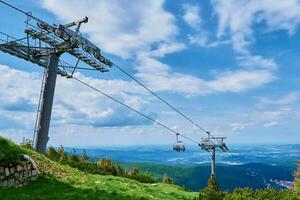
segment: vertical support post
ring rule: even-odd
[[[216,150],[214,146],[212,149],[211,165],[211,175],[215,176],[213,175],[215,175],[215,150]]]
[[[38,124],[37,137],[35,145],[35,150],[40,153],[44,153],[46,152],[47,144],[49,138],[48,135],[51,116],[53,102],[55,89],[57,73],[59,58],[60,54],[58,53],[50,53],[48,57],[49,57],[47,69],[45,76],[46,76],[44,87],[43,89],[42,102]]]

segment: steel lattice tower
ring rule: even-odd
[[[93,69],[102,72],[107,72],[109,68],[113,65],[111,61],[101,55],[99,48],[80,34],[79,30],[82,23],[88,23],[88,18],[86,17],[82,19],[65,25],[51,25],[33,16],[29,13],[26,13],[27,16],[25,32],[26,36],[25,38],[17,39],[0,31],[0,51],[4,52],[33,63],[45,68],[40,97],[38,113],[36,120],[35,133],[36,137],[33,138],[36,151],[42,153],[46,152],[51,115],[55,90],[57,74],[71,79],[78,65],[79,61],[82,61]],[[60,58],[63,53],[67,53],[77,60],[75,65],[71,65],[61,60]]]

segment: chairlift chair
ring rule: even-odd
[[[176,142],[173,146],[173,150],[177,151],[178,152],[182,152],[180,151],[184,152],[185,150],[185,146],[183,141],[181,141],[178,139],[179,133],[177,133],[176,136]]]

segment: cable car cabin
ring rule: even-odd
[[[173,150],[174,150],[178,152],[184,152],[185,150],[185,145],[180,141],[178,142],[177,143],[173,145]]]

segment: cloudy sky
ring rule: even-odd
[[[227,136],[229,145],[235,143],[300,143],[300,54],[299,50],[300,34],[298,26],[300,22],[300,2],[296,0],[275,1],[269,0],[213,0],[209,1],[135,0],[72,0],[68,1],[50,0],[35,1],[31,0],[11,0],[9,2],[50,23],[63,24],[88,16],[90,21],[82,26],[81,32],[99,46],[104,54],[150,88],[213,134]],[[104,146],[158,144],[173,144],[175,139],[173,134],[72,80],[58,77],[51,123],[49,144],[53,145],[78,146]],[[43,70],[39,67],[0,52],[0,135],[18,142],[24,137],[32,138]],[[77,71],[76,75],[99,89],[180,132],[198,140],[205,135],[202,132],[148,93],[114,67],[107,73]],[[0,3],[0,31],[19,37],[24,36],[24,16]]]

